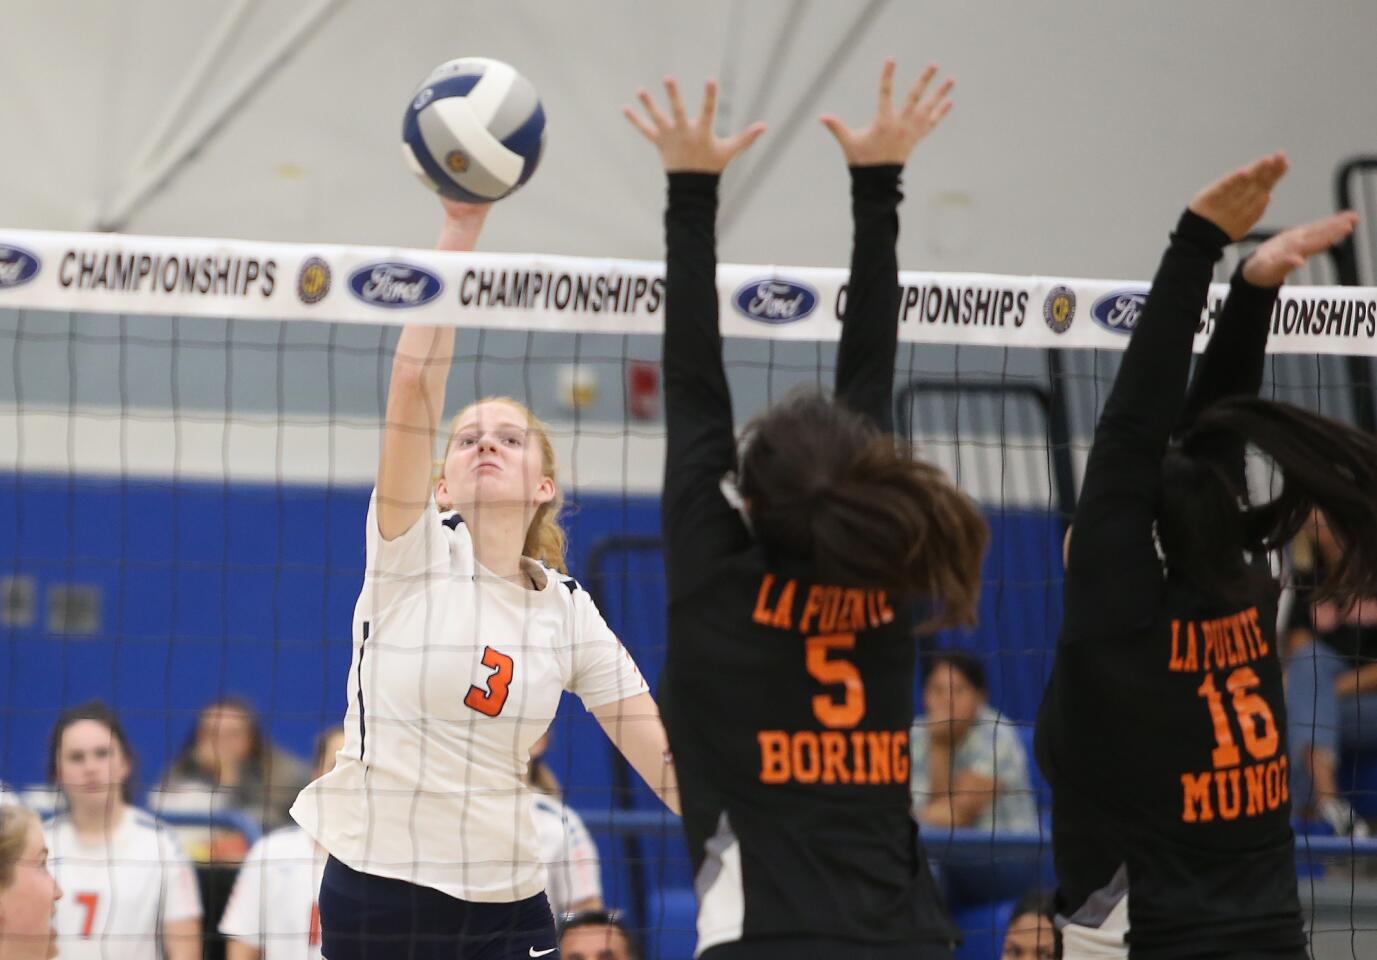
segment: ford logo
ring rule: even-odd
[[[749,319],[768,324],[786,324],[801,321],[814,311],[818,303],[818,294],[812,287],[802,283],[776,278],[763,278],[749,281],[738,288],[733,297],[733,303],[738,312]]]
[[[1147,300],[1147,292],[1142,290],[1118,290],[1105,295],[1095,301],[1091,309],[1092,319],[1102,327],[1112,332],[1128,335],[1132,333],[1138,324],[1143,308]]]
[[[367,264],[350,273],[349,286],[354,296],[366,303],[389,308],[409,308],[423,305],[437,298],[444,289],[443,280],[424,268],[411,264],[390,261]]]
[[[36,255],[22,248],[6,245],[0,245],[0,289],[16,287],[32,280],[40,272],[41,262]]]

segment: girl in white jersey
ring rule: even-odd
[[[540,960],[558,951],[524,773],[530,746],[549,727],[564,689],[577,694],[639,774],[677,812],[677,792],[658,710],[638,670],[578,583],[561,573],[563,539],[556,522],[560,495],[548,436],[526,408],[511,400],[484,400],[461,411],[448,434],[439,479],[432,484],[432,458],[453,351],[454,328],[412,325],[402,330],[393,363],[377,484],[366,519],[366,573],[355,614],[345,744],[334,771],[306,787],[292,809],[293,818],[330,853],[319,899],[323,955],[331,960],[389,956]],[[489,208],[447,201],[440,250],[472,251]]]
[[[57,956],[57,937],[52,922],[56,902],[62,898],[62,892],[47,868],[47,849],[38,817],[28,810],[13,804],[0,804],[0,960],[46,960]]]
[[[201,905],[195,874],[170,831],[145,812],[130,805],[128,785],[132,770],[132,751],[120,722],[105,705],[95,701],[65,711],[55,726],[50,745],[49,776],[65,797],[66,810],[47,824],[45,830],[53,875],[66,894],[55,910],[59,954],[65,960],[197,960],[201,955]]]

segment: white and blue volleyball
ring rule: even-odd
[[[534,86],[509,64],[486,58],[461,58],[437,66],[417,90],[405,114],[403,129],[403,153],[410,168],[427,187],[449,199],[473,203],[491,202],[502,198],[529,180],[539,163],[544,145],[545,115]]]

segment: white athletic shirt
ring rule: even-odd
[[[309,835],[298,827],[289,826],[270,833],[254,844],[240,868],[218,928],[221,934],[248,944],[260,951],[264,960],[321,960],[320,929],[317,899],[326,858]]]
[[[461,900],[506,903],[533,896],[546,886],[538,839],[530,811],[531,793],[522,781],[532,744],[547,730],[565,689],[577,694],[588,710],[647,692],[644,679],[585,591],[572,580],[528,559],[522,567],[542,589],[530,590],[499,578],[477,565],[469,531],[457,513],[438,514],[431,503],[408,531],[388,542],[377,531],[375,490],[366,520],[366,571],[354,618],[353,654],[347,684],[346,742],[332,771],[306,787],[291,808],[294,819],[336,858],[356,870],[434,888]]]
[[[555,919],[569,912],[570,905],[592,898],[602,899],[602,890],[598,850],[584,823],[577,813],[553,797],[536,793],[533,798],[532,811],[540,844],[540,856],[546,866],[548,877],[547,894]]]
[[[44,826],[51,871],[64,893],[55,910],[59,956],[65,960],[158,960],[163,954],[163,935],[165,923],[200,918],[202,911],[195,874],[169,829],[141,810],[127,807],[122,821],[105,843],[83,844],[67,815],[60,815]]]

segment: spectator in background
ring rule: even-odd
[[[1300,812],[1327,821],[1338,835],[1368,836],[1368,825],[1356,816],[1350,803],[1340,795],[1337,777],[1339,752],[1343,747],[1377,747],[1377,596],[1342,601],[1312,597],[1313,586],[1323,581],[1342,559],[1344,547],[1319,511],[1314,511],[1305,531],[1292,545],[1295,595],[1286,633],[1288,659],[1286,698],[1289,721],[1293,803]]]
[[[559,953],[561,960],[638,960],[639,952],[633,934],[621,921],[617,911],[589,910],[565,918],[560,928]]]
[[[0,960],[47,960],[57,954],[57,936],[53,924],[55,904],[64,895],[47,868],[47,852],[44,836],[37,816],[19,805],[0,805]]]
[[[937,651],[928,661],[923,692],[925,715],[915,721],[910,735],[912,804],[915,817],[925,825],[936,827],[970,827],[988,831],[1035,831],[1038,825],[1035,797],[1030,779],[1028,755],[1013,723],[989,705],[985,670],[978,660],[961,650]]]
[[[1034,889],[1025,894],[1013,907],[1001,954],[1001,960],[1060,960],[1062,953],[1061,939],[1055,925],[1055,908],[1053,894],[1049,891]]]
[[[321,943],[318,901],[321,880],[328,854],[303,830],[294,824],[282,828],[260,839],[249,852],[237,877],[218,929],[227,939],[226,960],[321,960]],[[315,777],[323,776],[334,768],[336,755],[344,746],[344,730],[339,725],[325,729],[316,739]]]
[[[287,810],[310,778],[303,762],[274,746],[264,733],[253,706],[243,698],[231,696],[214,700],[201,711],[195,728],[161,780],[162,791],[209,790],[217,801],[214,809],[231,808],[242,812],[270,831],[289,822]]]
[[[201,955],[201,904],[195,874],[171,832],[145,812],[130,806],[130,786],[135,761],[127,736],[115,715],[101,702],[93,701],[64,711],[52,732],[49,754],[49,780],[61,790],[67,808],[46,825],[45,833],[54,877],[67,894],[55,910],[59,949],[63,960],[116,957],[122,960],[197,960]]]
[[[579,815],[562,802],[559,782],[542,759],[552,735],[548,730],[531,748],[527,779],[534,792],[532,799],[532,814],[539,840],[540,857],[547,870],[547,894],[554,918],[599,908],[603,906],[599,856],[596,845]]]

